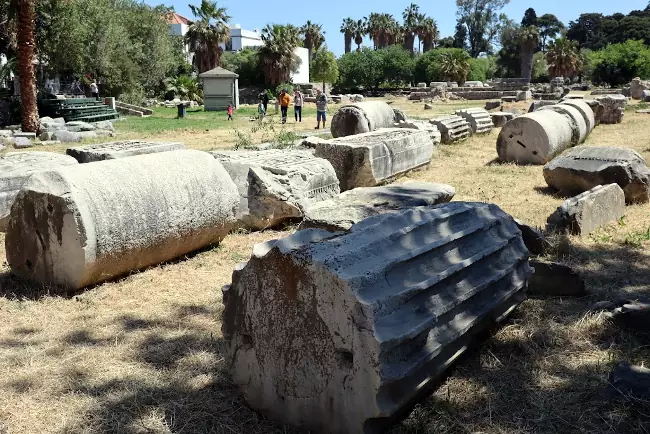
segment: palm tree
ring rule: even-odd
[[[34,70],[34,65],[35,57],[34,53],[35,43],[35,9],[34,0],[12,0],[11,8],[17,13],[18,20],[17,25],[17,32],[18,64],[21,105],[21,127],[23,132],[36,132],[39,125],[36,97],[36,80]]]
[[[174,78],[167,78],[164,82],[167,92],[173,92],[175,96],[185,100],[195,101],[201,105],[203,102],[203,93],[199,81],[195,78],[190,77],[186,75],[181,75]]]
[[[436,22],[433,18],[427,17],[419,21],[418,32],[418,37],[423,46],[422,52],[426,52],[434,48],[437,40],[439,39],[439,33]]]
[[[521,74],[522,78],[531,79],[533,66],[533,58],[535,51],[539,45],[540,37],[538,28],[534,26],[529,26],[520,29],[519,38],[521,57]]]
[[[345,53],[349,53],[351,50],[352,40],[356,31],[356,22],[351,18],[349,17],[344,19],[341,25],[340,32],[344,35],[345,49]]]
[[[264,44],[260,49],[260,54],[262,59],[265,79],[266,84],[276,86],[282,83],[289,81],[292,70],[295,68],[294,51],[296,47],[300,45],[300,34],[298,28],[290,24],[284,25],[275,24],[268,25],[263,29],[261,37]]]
[[[412,3],[403,11],[402,16],[404,21],[403,26],[404,34],[404,49],[413,53],[415,40],[420,22],[424,17],[423,15],[419,13],[419,6],[413,3]]]
[[[380,26],[380,14],[372,12],[367,18],[364,18],[365,26],[364,25],[365,34],[367,34],[373,42],[373,48],[376,49],[378,48],[379,40],[379,36],[381,31]]]
[[[441,54],[439,68],[445,80],[450,81],[455,81],[461,84],[464,83],[470,68],[469,60],[472,59],[465,50],[459,49],[450,49]]]
[[[353,27],[354,31],[353,33],[354,37],[354,41],[357,46],[357,51],[361,51],[361,45],[363,41],[363,37],[367,32],[367,25],[365,19],[360,19],[355,22]]]
[[[220,65],[220,60],[223,49],[219,46],[228,42],[229,36],[229,31],[228,22],[231,18],[226,13],[226,9],[222,7],[218,7],[216,1],[208,0],[202,0],[200,8],[190,4],[189,6],[196,20],[190,22],[185,38],[189,46],[189,50],[194,54],[194,65],[200,73],[213,69]]]
[[[324,33],[322,30],[322,25],[312,23],[309,19],[306,24],[302,26],[299,30],[300,34],[304,36],[304,47],[308,49],[308,57],[311,61],[313,58],[313,53],[320,48],[325,39],[324,37]]]
[[[552,77],[574,77],[580,71],[583,62],[579,53],[577,42],[563,38],[559,38],[550,43],[546,55],[546,59],[549,66],[549,75]]]

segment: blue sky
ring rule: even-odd
[[[357,1],[353,0],[299,1],[255,0],[217,0],[219,5],[227,8],[232,24],[240,24],[242,28],[250,30],[257,28],[261,29],[268,23],[290,23],[296,25],[302,25],[308,20],[322,24],[325,31],[327,46],[337,55],[343,54],[344,49],[343,35],[339,31],[342,20],[347,17],[358,19],[366,16],[371,12],[390,13],[401,21],[402,11],[412,2],[407,0],[398,1],[392,0]],[[648,4],[648,0],[527,0],[512,0],[503,10],[510,18],[520,22],[527,7],[533,7],[539,16],[546,13],[553,13],[566,24],[575,19],[582,13],[596,12],[608,15],[618,12],[627,14],[632,10],[644,9]],[[442,37],[453,35],[456,19],[456,11],[455,0],[414,1],[418,5],[421,11],[436,19]],[[200,4],[200,0],[145,0],[149,4],[156,5],[162,3],[173,5],[178,13],[191,19],[188,3]]]

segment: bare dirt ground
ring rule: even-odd
[[[0,367],[0,433],[288,433],[297,431],[276,425],[249,409],[228,376],[220,329],[221,287],[229,282],[233,265],[247,259],[254,244],[286,235],[292,230],[230,235],[220,246],[95,287],[69,298],[49,296],[46,288],[35,288],[13,279],[0,248]],[[649,337],[618,329],[601,315],[589,313],[589,306],[596,301],[650,297],[650,204],[629,206],[625,218],[581,239],[574,237],[559,240],[550,258],[574,265],[585,277],[589,296],[578,299],[530,299],[481,347],[464,357],[436,392],[419,404],[407,418],[391,430],[396,433],[639,433],[650,431],[650,403],[613,401],[604,394],[608,373],[618,359],[640,364],[650,361]],[[439,146],[430,167],[405,178],[448,183],[456,187],[456,200],[493,202],[524,222],[540,226],[564,199],[547,189],[539,166],[519,166],[494,163],[497,129],[492,134],[449,146]],[[627,111],[623,124],[597,126],[586,143],[593,146],[625,146],[636,150],[650,161],[650,116]],[[434,110],[424,111],[422,105],[395,99],[393,105],[405,108],[409,115],[425,118],[463,106],[482,106],[485,102],[436,104]],[[223,147],[233,143],[221,129],[191,133],[190,147],[203,148],[203,143],[218,140]],[[186,133],[166,132],[149,138],[186,140]]]

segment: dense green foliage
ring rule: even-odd
[[[368,48],[344,54],[338,60],[339,78],[339,85],[344,88],[351,89],[362,87],[368,89],[377,90],[382,85],[397,86],[408,85],[412,78],[414,63],[410,53],[399,46],[391,46],[384,49],[373,50]]]
[[[246,48],[238,52],[227,52],[222,55],[221,60],[222,67],[226,69],[234,72],[239,75],[239,85],[242,87],[259,85],[264,82],[264,78],[261,61],[259,54],[259,50],[250,48]]]
[[[466,31],[470,56],[477,57],[483,53],[490,53],[492,50],[492,43],[497,38],[502,17],[498,16],[498,11],[508,4],[510,0],[456,0],[457,10],[457,20],[459,24],[465,27]]]
[[[593,69],[592,78],[595,83],[608,83],[614,86],[626,84],[632,79],[636,77],[640,77],[646,79],[650,79],[650,48],[641,41],[630,40],[624,43],[609,45],[602,50],[590,53],[590,58],[591,66]]]
[[[598,13],[587,13],[583,14],[576,20],[569,23],[566,38],[578,41],[580,48],[587,48],[593,50],[599,50],[604,48],[609,44],[623,43],[628,40],[644,40],[646,45],[650,45],[650,4],[643,11],[635,10],[626,15],[618,13],[610,16],[606,16]]]
[[[310,65],[310,81],[312,81],[327,83],[336,83],[338,79],[339,75],[338,65],[336,57],[331,51],[327,50],[327,46],[323,46],[314,53],[314,58]]]
[[[486,58],[473,58],[469,60],[469,72],[467,76],[467,81],[485,81],[491,79],[495,77],[496,67],[496,60],[494,56],[490,56]]]

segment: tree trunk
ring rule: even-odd
[[[414,35],[410,34],[406,34],[405,36],[404,34],[404,41],[403,48],[411,53],[413,53],[415,39]]]
[[[425,37],[423,43],[423,52],[427,52],[433,48],[433,39],[431,38]]]
[[[18,7],[18,25],[17,34],[19,79],[21,99],[21,126],[23,132],[36,132],[39,125],[36,98],[36,81],[34,71],[34,58],[35,38],[34,34],[35,20],[35,12],[33,0],[15,0]]]
[[[534,54],[534,49],[523,49],[521,52],[521,77],[530,80],[532,77],[533,60]]]

